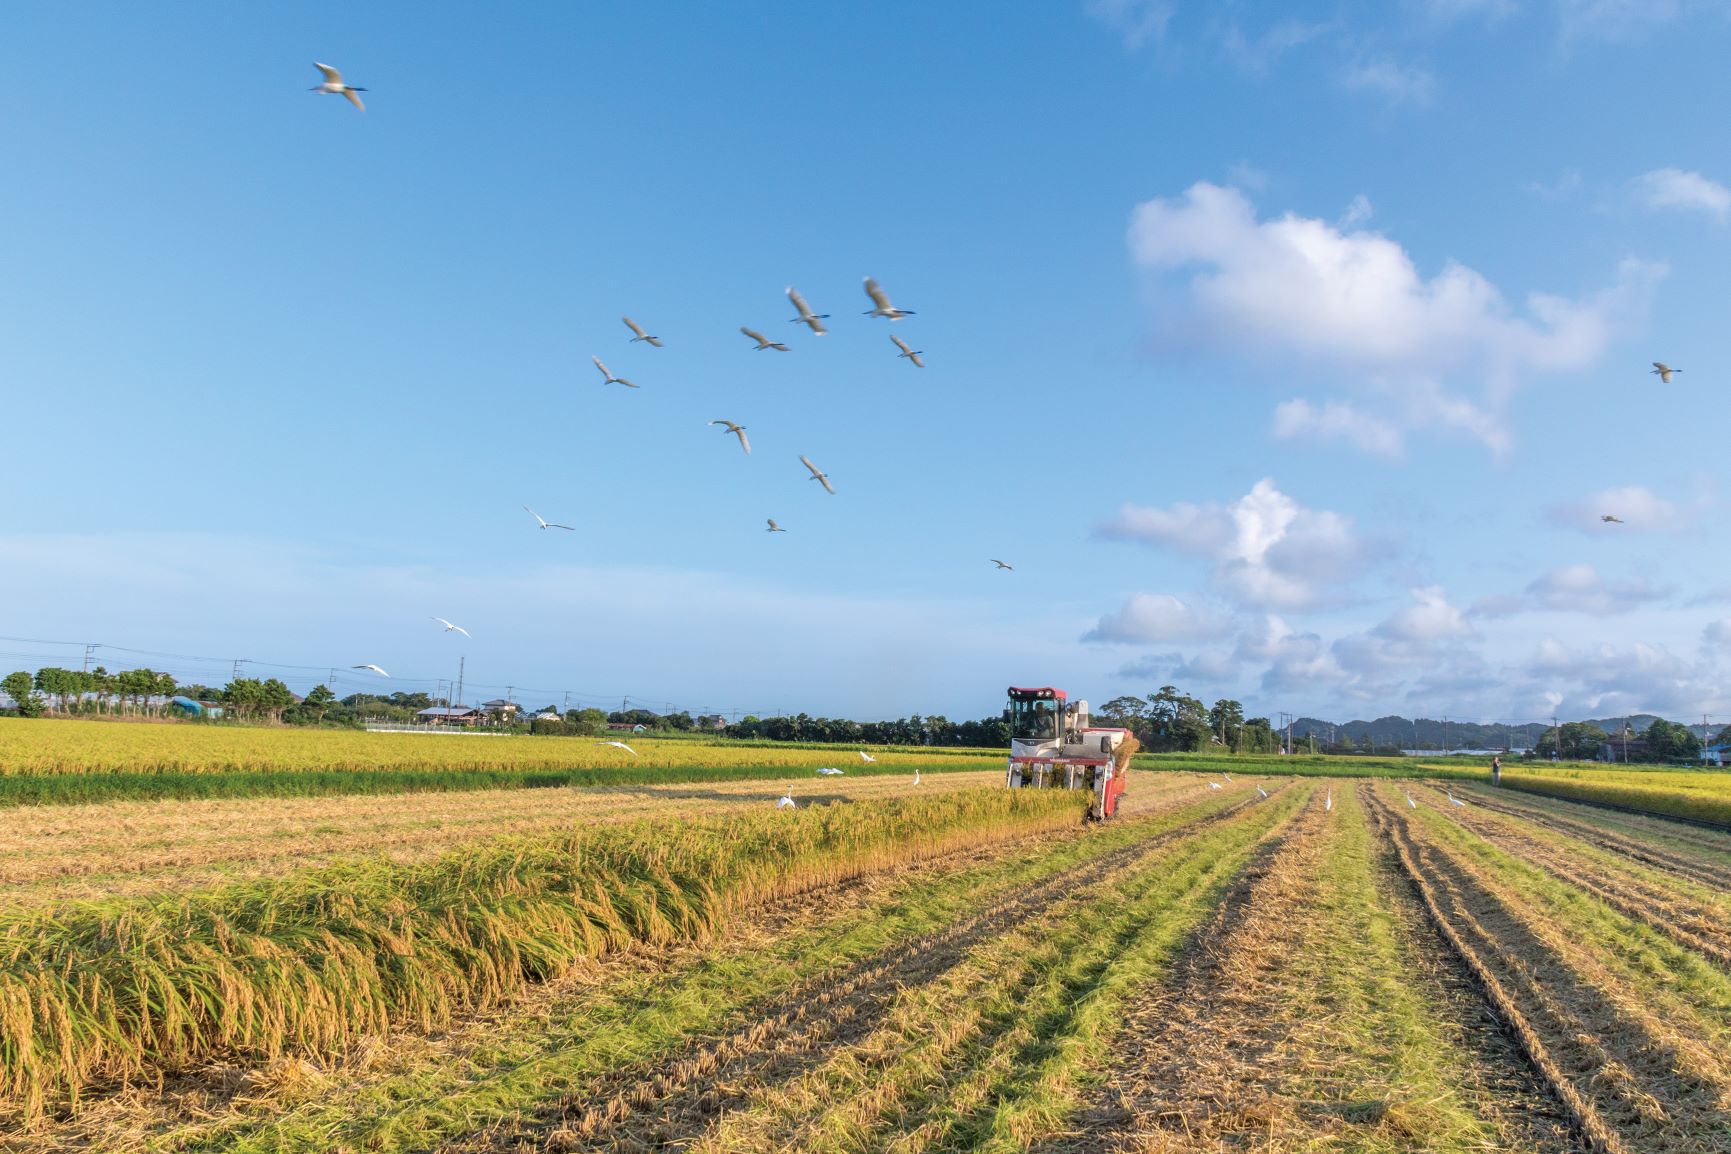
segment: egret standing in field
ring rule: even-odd
[[[891,335],[890,340],[901,350],[897,357],[909,359],[916,368],[924,368],[923,363],[920,359],[923,351],[912,350],[907,343],[895,335]]]
[[[724,431],[736,435],[745,454],[749,455],[751,451],[744,427],[729,420],[719,419],[708,421],[709,426],[720,425],[726,426]]]
[[[1660,376],[1663,384],[1670,384],[1673,375],[1684,371],[1669,366],[1663,362],[1653,362],[1653,368],[1650,374]]]
[[[862,750],[857,752],[863,763],[871,764],[876,762],[876,758]]]
[[[1416,802],[1409,792],[1404,795],[1410,808],[1416,809]]]
[[[784,528],[780,527],[774,518],[767,518],[768,527],[766,531],[771,533],[780,532],[787,532]]]
[[[921,783],[921,776],[920,769],[916,766],[914,773],[913,785],[918,787]]]
[[[1327,793],[1325,801],[1325,812],[1332,810],[1333,800],[1332,789],[1330,788]]]
[[[617,383],[633,389],[640,387],[627,379],[615,376],[598,357],[592,356],[593,362],[604,378],[604,385]]]
[[[600,746],[606,746],[616,748],[624,751],[635,757],[637,756],[636,751],[627,744],[621,741],[605,741],[594,743]]]
[[[445,628],[445,632],[457,631],[472,639],[472,635],[465,629],[441,617],[433,616],[432,619],[442,624]]]
[[[783,343],[769,340],[764,334],[745,326],[741,326],[739,331],[756,342],[755,351],[761,351],[765,349],[773,349],[779,351],[789,351],[789,347]]]
[[[791,796],[791,789],[776,802],[777,809],[784,808],[797,808],[797,804]]]
[[[812,463],[808,457],[801,455],[799,459],[811,473],[810,479],[819,481],[824,489],[832,495],[836,492],[830,482],[828,476]]]
[[[1451,791],[1444,790],[1450,803],[1455,806],[1464,808],[1467,804],[1459,799],[1455,798]]]
[[[1266,790],[1258,785],[1257,791],[1261,798],[1265,799],[1269,796]]]
[[[798,311],[799,315],[790,319],[790,323],[801,323],[807,325],[814,335],[821,336],[826,334],[827,329],[820,321],[828,318],[829,314],[814,314],[801,293],[792,286],[788,286],[785,293]]]
[[[1208,787],[1212,790],[1221,790],[1223,787],[1218,783],[1212,781],[1208,782]]]
[[[545,530],[550,528],[574,531],[573,527],[559,523],[551,523],[547,522],[542,518],[531,508],[526,505],[523,507],[538,523],[540,529]]]
[[[903,310],[895,308],[874,278],[867,276],[864,280],[864,290],[873,303],[874,309],[864,311],[864,315],[887,318],[893,322],[905,316],[914,315],[913,310]]]
[[[351,666],[351,668],[359,670],[369,670],[374,672],[383,677],[389,678],[389,674],[376,664],[363,664]]]
[[[364,111],[364,105],[357,93],[367,90],[346,84],[338,70],[328,65],[315,62],[315,66],[325,77],[325,82],[309,90],[318,93],[344,96],[358,110]]]
[[[646,342],[652,347],[658,348],[663,347],[663,342],[656,336],[648,334],[629,316],[622,316],[620,320],[635,334],[631,339],[631,343]]]

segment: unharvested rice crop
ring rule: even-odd
[[[1524,766],[1503,773],[1505,785],[1524,791],[1716,824],[1731,828],[1731,773],[1702,770],[1673,771],[1567,767],[1554,769],[1543,767],[1530,769]]]

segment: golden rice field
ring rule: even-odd
[[[1003,790],[1001,771],[826,777],[802,760],[763,780],[353,796],[124,801],[0,811],[0,1150],[211,1152],[867,1152],[1571,1152],[1731,1154],[1731,834],[1481,782],[1291,777],[1209,765],[1171,773],[1134,769],[1119,819],[1085,827],[1076,794]],[[1669,776],[1564,771],[1532,778],[1665,792]]]
[[[193,774],[247,772],[372,771],[506,771],[608,768],[630,765],[648,769],[743,766],[798,767],[829,763],[829,759],[855,756],[851,748],[767,747],[698,739],[660,740],[640,734],[608,735],[628,741],[637,756],[597,743],[600,739],[469,733],[429,734],[183,724],[133,724],[81,721],[0,719],[0,775],[52,775],[106,773]],[[883,761],[927,761],[946,756],[999,764],[1002,753],[973,750],[884,751]]]

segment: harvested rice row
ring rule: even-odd
[[[1731,836],[1658,818],[1647,818],[1601,810],[1558,799],[1538,798],[1474,787],[1462,791],[1475,805],[1550,829],[1642,863],[1721,890],[1731,890]]]
[[[982,791],[946,797],[688,821],[600,827],[555,837],[508,839],[456,850],[427,863],[358,862],[228,887],[181,899],[151,898],[0,919],[0,1102],[10,1112],[30,1118],[92,1086],[179,1068],[227,1051],[264,1059],[285,1053],[330,1054],[364,1035],[443,1024],[458,1012],[492,1005],[584,958],[631,946],[706,938],[731,911],[891,864],[1077,821],[1080,803],[1068,794]]]
[[[719,1112],[736,1105],[749,1087],[773,1080],[821,1055],[843,1049],[872,1027],[903,990],[934,981],[962,962],[970,950],[1032,920],[1047,918],[1085,894],[1092,895],[1175,845],[1193,841],[1220,824],[1237,822],[1257,799],[1249,795],[1174,826],[1151,827],[1145,835],[1086,864],[1011,891],[959,921],[867,959],[838,975],[827,975],[777,996],[775,1005],[744,1013],[751,1025],[694,1046],[687,1053],[654,1067],[620,1071],[581,1095],[569,1095],[531,1122],[530,1127],[491,1131],[454,1147],[463,1150],[508,1150],[543,1137],[565,1150],[609,1149],[636,1141],[666,1143],[678,1136],[693,1137]]]
[[[1255,804],[1239,819],[1202,834],[1177,839],[1158,853],[1144,856],[1126,876],[1106,878],[1068,895],[1008,934],[985,943],[936,983],[909,983],[870,1032],[824,1056],[797,1077],[759,1081],[744,1107],[707,1122],[689,1148],[701,1154],[750,1154],[793,1149],[823,1154],[862,1150],[1020,1149],[1061,1121],[1083,1062],[1102,1046],[1126,994],[1168,957],[1191,926],[1206,917],[1216,895],[1259,847],[1282,835],[1307,788]],[[624,1150],[628,1143],[593,1148]]]
[[[1690,997],[1722,998],[1722,975],[1644,929],[1474,838],[1427,806],[1414,813],[1378,798],[1375,804],[1402,861],[1446,938],[1474,970],[1492,1002],[1508,1017],[1530,1057],[1574,1116],[1584,1137],[1600,1150],[1731,1150],[1731,1134],[1725,1130],[1728,1079],[1723,1056],[1713,1052],[1713,1034],[1723,1032]],[[1699,987],[1670,989],[1644,981],[1642,953],[1654,951],[1680,963]]]
[[[1629,918],[1639,921],[1720,965],[1731,970],[1731,906],[1720,895],[1625,862],[1619,867],[1587,852],[1579,843],[1572,847],[1538,834],[1531,825],[1485,811],[1481,806],[1449,812],[1451,817],[1500,849],[1593,896]]]

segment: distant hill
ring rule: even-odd
[[[1370,720],[1355,720],[1338,723],[1307,717],[1300,718],[1291,723],[1295,741],[1315,736],[1319,744],[1336,744],[1341,735],[1349,735],[1355,745],[1362,747],[1370,743],[1382,748],[1430,749],[1459,748],[1531,748],[1550,726],[1542,722],[1507,725],[1423,718],[1413,719],[1392,715]],[[1617,734],[1626,720],[1637,732],[1645,730],[1657,717],[1648,713],[1624,718],[1588,719],[1588,724],[1597,725],[1608,734]]]

